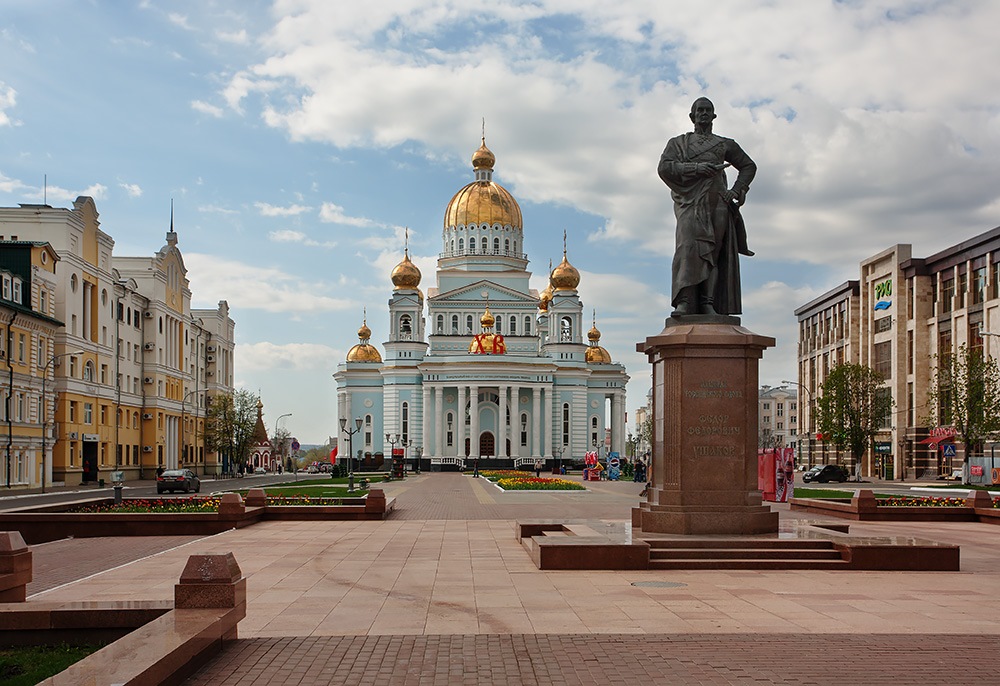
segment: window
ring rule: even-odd
[[[24,364],[26,353],[26,341],[25,334],[18,334],[18,361]]]
[[[762,408],[764,410],[769,410],[770,408],[770,403],[764,402]]]
[[[524,317],[524,326],[523,335],[530,335],[531,325],[531,316],[529,315]]]
[[[18,278],[14,278],[12,284],[13,287],[12,292],[12,298],[15,303],[22,303],[22,281]]]
[[[499,254],[500,252],[500,241],[499,237],[495,237],[493,242],[493,246],[494,254]]]
[[[12,280],[10,276],[4,273],[3,278],[3,287],[2,296],[4,300],[11,300],[11,288]]]
[[[980,304],[985,300],[986,290],[986,267],[978,268],[973,271],[972,292],[971,291],[972,298],[971,300],[972,304]]]
[[[949,279],[941,282],[941,291],[939,313],[946,313],[952,311],[955,292],[955,284],[954,279]]]
[[[467,333],[473,333],[473,317],[471,314],[466,316],[466,321]]]
[[[959,274],[956,289],[956,296],[957,300],[956,305],[957,308],[964,308],[966,305],[966,296],[968,288],[968,282],[967,274]]]
[[[372,437],[373,433],[372,428],[372,417],[370,414],[365,416],[364,427],[365,425],[365,446],[370,448],[372,445]]]
[[[107,406],[102,404],[100,407],[100,424],[104,426],[107,422]]]
[[[89,425],[93,423],[93,404],[86,401],[83,405],[83,423]]]
[[[456,336],[459,332],[459,318],[457,314],[452,316],[452,334]]]
[[[404,340],[408,340],[412,338],[412,332],[411,319],[409,315],[403,315],[400,319],[400,337]]]
[[[520,433],[520,444],[523,448],[527,446],[527,423],[528,417],[526,413],[522,413],[521,418],[521,423],[522,429]]]
[[[408,441],[409,425],[409,410],[407,402],[403,402],[401,410],[401,440],[404,444]]]
[[[452,412],[448,412],[446,416],[447,433],[446,434],[446,443],[448,447],[454,446],[454,434],[452,428],[454,425],[454,416]]]
[[[48,315],[48,294],[46,290],[42,288],[39,295],[40,300],[39,311],[43,314]]]
[[[784,416],[784,407],[783,403],[777,403],[776,406],[776,414],[779,418],[780,417]]]
[[[76,293],[78,286],[79,281],[77,276],[75,273],[71,275],[70,280],[71,292]],[[5,285],[6,287],[6,282]]]
[[[570,342],[573,340],[572,331],[572,320],[568,317],[563,317],[560,321],[560,341],[565,342]]]
[[[564,446],[569,445],[570,435],[570,409],[568,403],[564,403],[562,410],[562,445]]]
[[[510,322],[509,335],[516,335],[517,331],[517,320],[516,316],[512,315],[510,317]]]
[[[464,250],[464,238],[459,238],[458,243],[458,249],[460,253],[465,251]]]
[[[510,239],[505,239],[504,244],[504,250],[505,254],[509,255],[510,253]]]
[[[444,316],[440,313],[437,317],[437,323],[436,330],[438,334],[444,334]]]
[[[77,401],[70,401],[69,403],[68,422],[76,422],[77,406]]]
[[[24,397],[23,393],[18,392],[16,395],[15,412],[15,421],[19,422],[24,421],[25,408]]]
[[[477,242],[475,237],[470,237],[469,242],[469,248],[471,253],[475,253],[477,249]]]
[[[94,366],[92,361],[88,360],[84,363],[83,374],[83,380],[87,382],[94,382]]]
[[[873,369],[885,379],[889,379],[892,374],[892,356],[891,341],[875,344],[874,349]]]

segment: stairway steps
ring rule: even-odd
[[[700,569],[731,570],[831,570],[843,569],[849,566],[847,562],[841,559],[834,560],[802,559],[684,559],[650,560],[649,570],[696,570]]]
[[[799,549],[778,549],[758,548],[748,549],[726,548],[673,548],[667,549],[650,549],[650,560],[705,559],[720,559],[731,560],[735,559],[758,560],[840,560],[843,559],[838,551],[827,548]]]
[[[691,549],[695,548],[716,549],[750,549],[755,548],[792,550],[799,549],[818,549],[822,548],[833,550],[834,546],[833,542],[823,539],[763,539],[743,538],[725,539],[719,538],[693,538],[687,539],[642,539],[652,550],[663,549]]]

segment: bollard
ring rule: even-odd
[[[32,554],[18,531],[0,532],[0,602],[24,602],[26,598],[26,586],[32,579]]]

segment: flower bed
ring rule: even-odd
[[[492,481],[495,481],[500,478],[522,478],[529,474],[530,470],[480,470],[479,475]]]
[[[585,491],[586,489],[581,484],[563,479],[539,477],[521,477],[511,477],[499,478],[495,480],[495,484],[505,491],[516,490],[535,490],[558,491]]]
[[[966,498],[923,496],[887,496],[878,498],[878,506],[905,507],[961,507],[966,505]],[[993,499],[993,507],[998,507],[998,501]]]
[[[120,503],[102,502],[81,506],[64,511],[68,513],[187,513],[217,512],[221,498],[206,498],[192,497],[188,498],[167,499],[163,498],[147,499],[125,499]]]

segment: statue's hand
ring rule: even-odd
[[[725,165],[707,162],[698,162],[695,169],[697,176],[710,177],[715,175],[723,169]]]
[[[739,191],[733,190],[727,190],[722,194],[726,203],[734,203],[738,206],[742,206],[745,202],[746,198],[746,191],[744,190]]]

